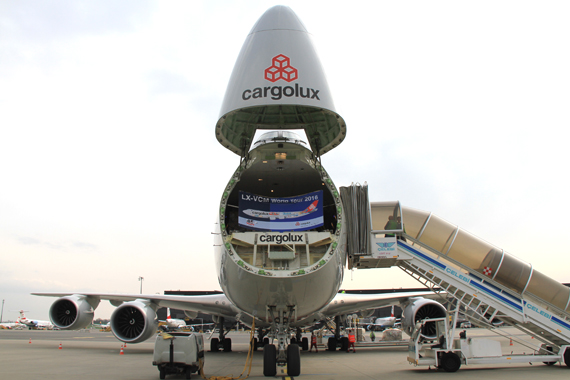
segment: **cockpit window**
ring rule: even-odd
[[[261,135],[254,144],[253,149],[261,145],[274,142],[283,142],[294,143],[299,145],[306,146],[307,144],[302,138],[301,136],[296,133],[289,131],[270,131],[272,132],[267,132]]]

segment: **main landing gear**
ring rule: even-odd
[[[273,322],[271,328],[273,335],[277,341],[277,345],[273,344],[265,344],[263,350],[263,370],[264,376],[272,377],[276,375],[277,371],[277,366],[287,366],[287,374],[290,376],[299,376],[301,368],[300,351],[299,345],[295,343],[291,343],[287,344],[290,329],[289,324],[295,309],[294,306],[281,307],[271,306],[267,308]]]
[[[291,343],[298,344],[300,348],[301,346],[302,351],[308,351],[309,349],[309,341],[307,337],[302,337],[302,332],[300,328],[297,328],[296,334],[295,338],[291,338]]]
[[[338,346],[343,351],[347,351],[349,345],[348,336],[341,337],[341,316],[335,316],[335,322],[334,337],[329,338],[327,344],[327,351],[336,351]]]
[[[232,352],[232,345],[231,338],[226,338],[226,336],[229,331],[224,331],[224,317],[219,317],[217,321],[214,321],[218,324],[219,332],[218,338],[212,338],[210,342],[210,352],[218,352],[221,348],[225,352]]]

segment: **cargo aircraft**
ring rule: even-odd
[[[263,371],[265,376],[275,376],[278,366],[286,366],[290,377],[301,373],[300,350],[308,348],[307,338],[301,338],[301,329],[327,319],[335,322],[335,335],[328,340],[329,351],[348,344],[348,338],[341,337],[340,326],[345,316],[358,312],[370,315],[375,308],[399,303],[409,317],[401,322],[414,327],[416,315],[439,317],[446,316],[446,309],[434,300],[423,298],[430,291],[369,295],[339,293],[347,260],[347,227],[348,223],[338,189],[322,164],[321,157],[342,143],[346,136],[347,127],[343,118],[336,111],[326,79],[310,35],[296,14],[287,6],[275,6],[266,11],[252,28],[239,54],[230,79],[214,134],[221,145],[239,157],[239,165],[222,191],[215,228],[215,256],[218,278],[223,294],[195,296],[83,293],[33,293],[37,295],[59,297],[50,308],[49,315],[54,325],[62,329],[80,329],[91,323],[95,309],[102,300],[109,300],[116,308],[111,317],[111,330],[120,341],[135,343],[150,339],[157,331],[157,308],[168,307],[183,310],[189,318],[195,318],[198,312],[212,315],[219,328],[219,336],[211,339],[211,351],[231,351],[231,342],[224,329],[224,321],[231,319],[256,328],[257,336],[251,347],[263,346]],[[309,208],[318,198],[319,208],[293,218],[268,220],[264,215],[246,215],[244,210],[251,209],[286,212]],[[240,198],[240,193],[258,195],[243,203]],[[304,131],[308,144],[291,130]],[[253,142],[256,130],[268,131]]]

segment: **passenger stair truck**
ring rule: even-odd
[[[570,289],[556,281],[533,269],[532,265],[521,261],[510,254],[476,237],[430,213],[400,206],[399,202],[391,202],[367,203],[367,188],[354,185],[349,188],[341,188],[344,207],[353,211],[345,222],[352,227],[354,236],[348,236],[349,269],[384,268],[396,266],[434,291],[446,292],[450,317],[429,321],[417,320],[410,324],[407,332],[410,336],[408,360],[415,365],[434,365],[449,371],[457,371],[461,364],[529,362],[541,361],[548,364],[563,363],[570,367]],[[502,335],[501,330],[495,327],[503,322],[516,328],[538,340],[542,345],[534,355],[513,355],[503,356],[497,341],[455,338],[455,328],[460,309],[472,323]],[[396,230],[383,230],[389,216],[402,219]],[[422,334],[425,328],[436,329],[439,339],[435,342]]]

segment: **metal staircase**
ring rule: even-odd
[[[446,296],[455,300],[463,309],[466,317],[479,326],[494,329],[499,321],[504,322],[517,328],[527,334],[532,336],[546,344],[560,346],[570,343],[570,334],[564,334],[562,330],[555,327],[550,323],[533,318],[524,312],[525,305],[529,302],[522,297],[518,297],[501,288],[499,284],[491,284],[490,282],[468,272],[469,277],[458,274],[464,272],[437,266],[433,267],[431,261],[424,258],[424,262],[419,259],[399,260],[397,264],[398,267],[421,283],[437,292],[447,292]],[[399,243],[399,249],[408,252],[415,249],[405,243]],[[568,315],[559,316],[568,323]],[[469,279],[468,283],[460,277]],[[447,272],[452,271],[458,275]],[[459,276],[460,281],[455,280]]]
[[[522,262],[511,255],[489,244],[430,214],[411,209],[401,208],[398,202],[371,203],[371,248],[369,252],[356,252],[349,258],[351,266],[359,269],[397,266],[421,283],[435,291],[445,291],[454,304],[459,305],[467,317],[479,326],[494,329],[499,321],[505,322],[534,337],[556,352],[563,346],[570,345],[570,289],[532,269],[532,265]],[[385,222],[389,220],[401,220],[396,228],[385,230]]]

